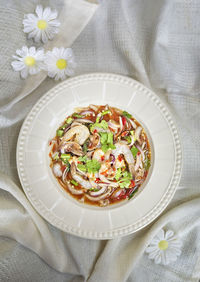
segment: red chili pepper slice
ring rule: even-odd
[[[95,183],[99,183],[100,182],[100,178],[96,178]]]
[[[126,124],[126,118],[124,117],[122,117],[122,123],[124,127]]]
[[[93,133],[97,133],[97,129],[96,128],[93,132]]]
[[[133,180],[131,180],[131,187],[135,187],[135,181]]]
[[[105,160],[105,156],[101,156],[101,161],[104,161]]]
[[[120,162],[123,160],[123,157],[120,155],[119,154],[118,159]]]

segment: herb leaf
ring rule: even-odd
[[[122,115],[128,118],[132,118],[132,115],[127,112],[128,111],[123,111]]]
[[[84,173],[85,171],[86,173],[87,169],[86,165],[82,164],[78,164],[77,166],[79,170],[83,171]]]
[[[70,117],[68,119],[67,117],[66,123],[68,124],[72,123],[72,122],[74,119]]]
[[[86,162],[86,166],[89,173],[94,173],[98,171],[99,171],[99,170],[101,166],[101,165],[98,161],[94,159],[95,160],[87,160]]]
[[[64,133],[64,131],[60,129],[58,129],[56,133],[56,134],[58,137],[62,137]]]
[[[82,162],[86,162],[87,160],[87,156],[82,156],[84,157],[79,157],[78,160]]]
[[[78,182],[76,182],[76,181],[72,179],[71,181],[70,181],[73,185],[78,186]]]
[[[131,151],[134,158],[136,157],[138,150],[135,146],[132,146]]]
[[[77,113],[73,113],[72,117],[73,115],[73,117],[82,118],[83,116]]]

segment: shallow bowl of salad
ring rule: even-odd
[[[78,76],[67,80],[59,84],[44,95],[35,105],[23,123],[18,140],[17,149],[17,164],[20,180],[25,193],[32,204],[39,214],[59,229],[78,236],[93,239],[109,239],[129,234],[139,230],[151,222],[166,208],[173,196],[180,179],[182,163],[180,141],[174,119],[170,111],[163,101],[154,93],[141,84],[131,78],[113,74],[96,73]]]

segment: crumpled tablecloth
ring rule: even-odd
[[[11,56],[24,44],[30,44],[23,33],[21,24],[24,13],[31,12],[38,1],[0,0],[0,32],[1,36],[0,47],[0,90],[0,171],[0,281],[65,281],[114,282],[131,281],[142,282],[178,282],[199,281],[200,275],[200,118],[200,2],[196,0],[101,0],[95,13],[97,5],[93,1],[75,0],[47,0],[39,2],[59,9],[63,30],[47,47],[69,45],[78,37],[72,45],[76,58],[77,64],[76,74],[99,71],[118,73],[132,77],[153,90],[167,102],[175,116],[183,145],[183,169],[181,181],[173,200],[160,217],[144,229],[134,234],[114,240],[100,241],[82,239],[62,232],[49,224],[37,214],[25,197],[18,178],[16,166],[16,144],[20,128],[25,117],[35,102],[49,89],[57,83],[42,74],[23,80],[10,68]],[[144,253],[145,249],[155,235],[161,228],[173,230],[183,243],[181,256],[175,262],[165,266],[156,264]],[[71,20],[74,24],[70,30]]]

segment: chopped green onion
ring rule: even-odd
[[[63,130],[58,129],[56,134],[57,134],[58,137],[62,137],[64,132]]]
[[[74,119],[70,117],[66,120],[67,125],[68,124],[72,123],[72,122]]]
[[[97,123],[99,123],[100,119],[100,114],[98,117],[97,115],[96,122]]]
[[[110,110],[107,110],[103,112],[102,111],[101,116],[108,114],[112,113],[111,112]]]
[[[76,181],[72,179],[71,181],[70,181],[73,185],[78,186],[78,182],[76,182]]]
[[[138,188],[137,188],[129,195],[128,199],[129,197],[129,201],[131,199],[138,190]]]
[[[82,164],[78,164],[77,166],[79,170],[83,171],[84,172],[88,171],[87,170],[86,165]]]
[[[71,116],[79,118],[83,118],[83,116],[77,113],[75,113]]]
[[[131,151],[134,158],[136,157],[138,150],[135,146],[132,146]]]
[[[122,115],[128,118],[132,118],[132,115],[125,111],[123,111]]]
[[[68,159],[68,161],[71,157],[71,155],[70,154],[66,154],[62,153],[61,155],[61,159]]]

